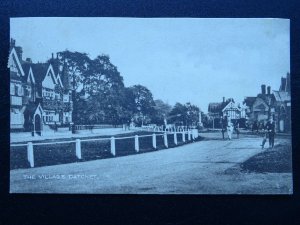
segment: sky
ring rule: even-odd
[[[35,62],[43,62],[50,58],[52,53],[66,50],[84,52],[93,58],[101,54],[108,54],[113,64],[117,66],[126,86],[138,84],[144,85],[152,92],[154,99],[160,99],[173,105],[177,102],[183,103],[190,102],[200,107],[202,111],[207,112],[209,102],[221,102],[223,97],[232,98],[238,103],[242,103],[246,96],[256,96],[261,90],[261,84],[270,85],[272,90],[278,90],[280,85],[280,78],[290,71],[290,29],[289,20],[285,19],[215,19],[181,18],[48,18],[10,18],[10,33],[12,38],[16,39],[16,45],[23,47],[23,58],[30,58]]]

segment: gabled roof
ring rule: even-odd
[[[9,59],[8,68],[10,65],[10,61],[12,60],[16,62],[18,69],[21,75],[22,76],[26,75],[25,74],[22,67],[20,60],[16,52],[15,46],[14,48],[12,48],[10,53],[9,55]]]
[[[289,92],[281,91],[274,91],[274,94],[276,101],[282,102],[285,101],[291,101],[291,96]]]
[[[31,102],[27,105],[26,106],[24,114],[25,113],[29,113],[30,115],[34,115],[35,113],[38,109],[42,112],[43,112],[43,110],[40,104],[40,103]]]
[[[62,82],[59,74],[57,74],[56,81],[59,85],[60,84],[61,87],[63,87],[63,83]]]
[[[35,81],[38,83],[42,83],[42,82],[44,79],[47,73],[47,72],[49,65],[48,63],[37,63],[35,64],[31,64],[31,66],[33,73],[35,77]]]
[[[228,103],[227,100],[226,102],[214,103],[209,103],[208,110],[209,113],[221,113],[224,108],[225,108]]]
[[[265,102],[268,106],[269,104],[272,105],[275,103],[275,99],[274,94],[258,94],[257,97],[260,98],[265,101]]]
[[[226,106],[221,110],[224,111],[228,108],[230,109],[230,107],[228,107],[232,104],[233,104],[233,108],[237,109],[237,110],[241,111],[240,107],[237,107],[234,103],[234,101],[230,99],[230,101],[226,104],[228,105],[224,105]]]
[[[32,66],[31,68],[32,64],[27,63],[22,65],[24,69],[25,74],[24,79],[25,82],[30,82],[31,80],[34,84],[35,83],[35,79],[32,68]]]
[[[36,64],[28,64],[31,66],[33,74],[34,74],[35,79],[36,83],[42,83],[46,76],[51,70],[52,73],[52,78],[54,83],[57,84],[57,78],[55,77],[55,73],[51,64],[47,63],[38,63]]]
[[[256,99],[256,97],[246,97],[243,102],[247,107],[252,107],[252,106],[254,103]]]

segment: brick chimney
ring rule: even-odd
[[[271,93],[271,87],[269,85],[267,88],[267,94],[270,95]]]
[[[225,102],[225,97],[223,97],[223,102]]]
[[[261,85],[261,94],[266,94],[266,85],[262,84],[264,85]]]
[[[11,48],[15,47],[15,41],[12,37],[10,40],[10,46]]]
[[[26,62],[31,63],[32,63],[32,62],[31,58],[26,58]]]

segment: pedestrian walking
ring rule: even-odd
[[[227,132],[229,140],[231,140],[232,139],[233,125],[230,118],[229,120],[228,118],[227,128]]]
[[[237,135],[237,138],[239,138],[240,131],[239,130],[239,123],[237,120],[234,126],[234,129]]]
[[[221,129],[223,141],[225,139],[225,135],[227,122],[226,121],[226,116],[224,119],[222,116],[221,121]]]
[[[263,150],[264,148],[264,146],[268,138],[268,134],[267,130],[264,130],[263,133],[263,138],[261,146]]]
[[[275,131],[275,123],[272,117],[271,117],[266,125],[266,128],[268,132],[269,144],[269,148],[273,148],[274,147]]]

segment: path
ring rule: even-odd
[[[229,141],[215,140],[203,141],[175,148],[154,152],[101,160],[36,168],[15,170],[11,171],[11,192],[60,193],[106,193],[175,194],[261,194],[292,193],[292,175],[289,173],[274,173],[258,174],[254,173],[246,174],[235,170],[237,165],[254,155],[262,151],[259,147],[261,138],[242,138]]]

